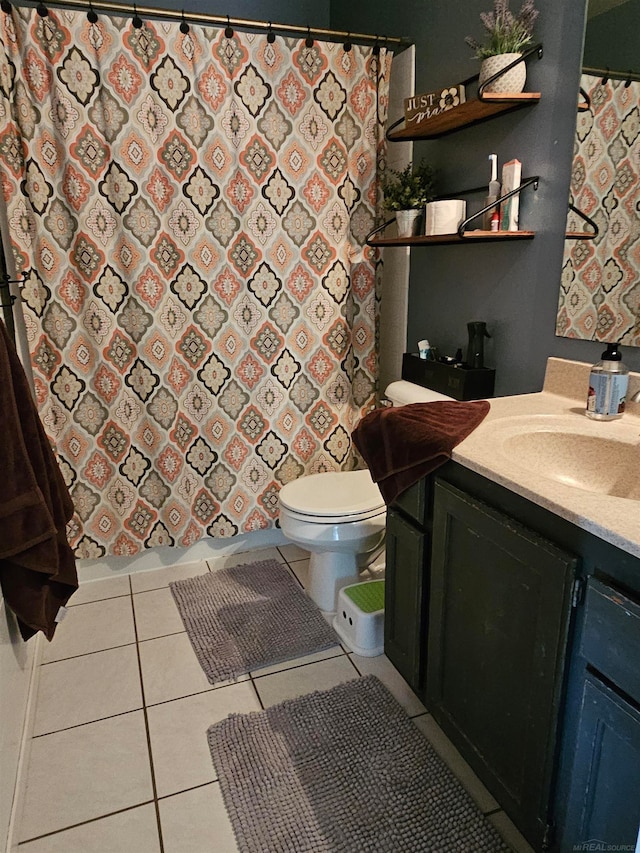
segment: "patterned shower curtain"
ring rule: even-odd
[[[628,87],[623,80],[610,80],[603,85],[600,77],[584,74],[581,79],[581,87],[589,96],[592,105],[588,111],[578,113],[571,188],[574,205],[593,219],[600,229],[596,240],[575,240],[566,242],[556,332],[560,336],[611,342],[617,341],[627,345],[640,346],[640,139],[640,83],[632,82]],[[587,231],[586,225],[570,213],[568,223],[569,230]]]
[[[236,33],[228,39],[223,30],[146,21],[136,29],[130,19],[102,17],[92,24],[82,12],[50,11],[47,17],[16,7],[1,16],[0,95],[0,174],[15,271],[23,277],[22,300],[40,413],[58,456],[77,511],[69,535],[78,557],[127,556],[160,545],[188,546],[204,536],[225,537],[274,525],[279,487],[302,474],[354,466],[349,431],[375,399],[377,286],[374,259],[364,240],[375,220],[391,57],[384,50],[319,43]]]

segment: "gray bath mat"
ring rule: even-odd
[[[339,644],[336,634],[287,569],[275,560],[265,560],[216,571],[208,574],[170,583],[170,588],[196,655],[210,683],[230,680],[255,669],[316,652]]]
[[[393,697],[374,676],[367,676],[324,691],[312,693],[251,714],[232,715],[208,729],[209,745],[240,853],[418,853],[508,853],[510,849]]]

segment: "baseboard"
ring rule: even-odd
[[[227,538],[203,538],[190,547],[167,547],[148,549],[132,557],[104,557],[96,559],[77,560],[78,579],[80,583],[112,577],[117,574],[130,574],[208,559],[249,550],[276,546],[287,541],[280,528],[273,527]]]
[[[31,667],[27,701],[19,755],[11,814],[7,836],[6,853],[17,853],[19,842],[19,833],[24,802],[31,744],[34,728],[36,706],[39,682],[40,666],[42,660],[45,637],[39,632],[32,640],[35,644]]]

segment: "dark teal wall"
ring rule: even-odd
[[[633,70],[636,74],[640,73],[640,0],[630,0],[588,21],[584,49],[584,65],[594,67],[608,68],[624,71]]]
[[[487,363],[497,368],[496,392],[500,395],[541,390],[547,356],[551,355],[590,362],[598,360],[603,344],[555,337],[555,326],[575,125],[575,113],[583,40],[585,13],[585,0],[536,0],[540,12],[535,35],[544,45],[544,59],[529,61],[527,90],[543,93],[538,106],[501,117],[437,141],[416,143],[413,159],[425,155],[439,170],[439,190],[444,193],[485,184],[489,179],[488,154],[497,152],[500,163],[516,157],[523,162],[523,174],[542,177],[537,194],[528,189],[521,196],[521,227],[537,231],[534,241],[470,246],[441,246],[412,250],[409,305],[408,348],[415,351],[417,341],[425,337],[446,353],[466,344],[466,322],[485,319],[493,336],[486,349]],[[480,12],[491,8],[491,0],[470,0],[391,3],[386,0],[333,0],[331,22],[338,29],[357,29],[409,37],[417,44],[417,92],[430,91],[477,73],[477,65],[463,39],[467,34],[481,36]],[[634,369],[640,370],[640,349],[627,347],[624,360]]]
[[[232,19],[241,19],[278,22],[303,27],[307,26],[325,28],[329,27],[330,17],[329,0],[236,0],[232,3],[218,0],[187,0],[183,3],[177,3],[173,0],[141,0],[139,6],[153,6],[158,8],[176,10],[178,15],[183,7],[186,15],[190,12],[220,16],[230,15]]]

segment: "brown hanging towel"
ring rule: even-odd
[[[489,401],[482,400],[469,402],[441,401],[409,404],[403,406],[377,409],[367,414],[352,433],[352,439],[368,466],[373,480],[377,483],[385,502],[390,505],[401,493],[450,459],[453,448],[471,433],[486,416],[490,408]]]
[[[0,490],[0,584],[5,601],[17,617],[22,637],[26,640],[41,630],[50,641],[55,630],[58,611],[78,587],[75,559],[66,537],[66,524],[73,515],[74,507],[54,454],[40,421],[30,387],[15,348],[8,335],[4,323],[0,321],[0,433],[2,437],[2,454]]]

